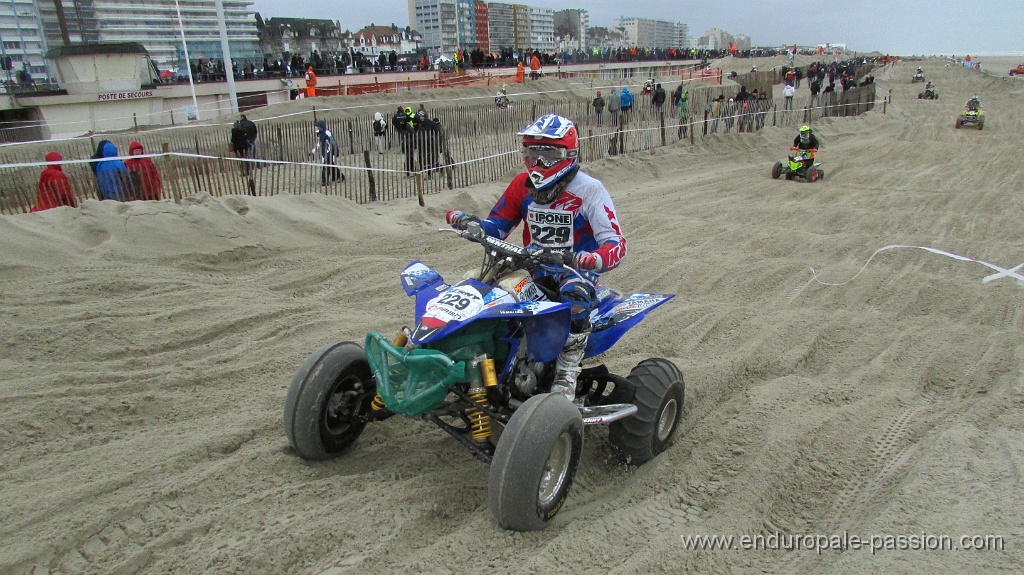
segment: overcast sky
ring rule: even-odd
[[[838,2],[823,0],[709,0],[699,3],[680,0],[643,0],[635,6],[627,0],[589,0],[573,3],[569,0],[519,0],[524,4],[555,9],[582,8],[589,12],[591,26],[610,26],[618,16],[631,16],[688,23],[691,36],[699,36],[713,26],[731,33],[751,36],[754,45],[771,46],[786,44],[816,45],[820,43],[846,44],[850,50],[884,52],[903,55],[919,54],[1024,53],[1024,0],[843,0]],[[306,0],[254,0],[254,9],[264,17],[298,17],[340,20],[342,28],[354,31],[368,24],[410,26],[407,0],[322,1]]]

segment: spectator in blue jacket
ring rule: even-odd
[[[104,142],[100,151],[103,158],[96,165],[95,172],[98,191],[103,200],[129,201],[135,199],[132,189],[130,175],[124,162],[118,159],[108,159],[118,157],[118,150],[113,142]]]
[[[620,97],[620,108],[624,117],[628,118],[634,102],[634,96],[628,89],[628,87],[623,87]]]

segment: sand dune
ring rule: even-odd
[[[1024,83],[924,62],[942,97],[938,101],[918,101],[911,62],[876,76],[893,102],[862,117],[816,122],[826,180],[813,184],[771,180],[768,173],[795,135],[791,129],[724,135],[584,166],[611,189],[630,242],[630,256],[605,282],[624,290],[678,293],[605,358],[611,370],[624,373],[644,357],[665,356],[682,367],[688,386],[681,438],[656,461],[638,470],[620,467],[610,458],[605,429],[590,429],[578,482],[554,525],[542,533],[514,534],[495,527],[486,506],[487,468],[433,425],[399,417],[369,428],[346,457],[326,463],[304,463],[290,450],[281,428],[281,408],[291,376],[307,354],[325,342],[362,339],[368,329],[389,333],[411,320],[411,306],[396,278],[406,262],[420,258],[450,276],[477,265],[478,250],[436,230],[452,207],[484,214],[504,186],[496,183],[427,197],[426,209],[412,200],[362,206],[330,196],[195,198],[183,204],[85,202],[83,207],[0,218],[0,291],[6,318],[0,326],[0,571],[7,573],[662,573],[953,573],[1019,571],[1024,514],[1018,497],[1024,464],[1024,344],[1024,283],[1009,276],[982,282],[988,276],[1024,263],[1024,176],[1020,148]],[[696,551],[683,547],[681,536],[775,533],[802,535],[968,535],[1001,535],[1004,551]],[[955,116],[973,92],[982,96],[988,120],[983,131],[952,128]],[[962,260],[917,248],[932,248],[977,261]]]

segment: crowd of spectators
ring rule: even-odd
[[[101,200],[122,201],[161,200],[163,186],[159,171],[152,159],[145,156],[145,149],[140,142],[130,142],[128,160],[118,159],[119,151],[114,143],[102,139],[98,144],[89,164],[94,176],[97,194]],[[63,156],[56,152],[48,152],[43,160],[48,163],[41,172],[37,187],[37,197],[31,211],[36,212],[63,206],[77,207],[78,201],[71,189],[70,183],[62,168]]]

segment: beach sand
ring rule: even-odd
[[[814,184],[769,179],[771,165],[784,158],[796,130],[770,127],[759,133],[714,136],[583,166],[610,189],[630,244],[626,261],[602,281],[621,290],[676,293],[602,359],[622,375],[648,356],[669,358],[685,372],[687,407],[675,445],[639,470],[615,464],[604,428],[588,428],[581,470],[565,507],[547,531],[521,534],[498,529],[487,507],[488,468],[431,423],[399,417],[369,427],[346,456],[322,464],[303,461],[290,449],[281,426],[283,400],[293,374],[308,353],[328,342],[362,339],[369,329],[389,334],[412,321],[412,302],[401,290],[397,275],[408,261],[420,259],[451,278],[480,263],[477,247],[437,231],[448,208],[485,214],[505,186],[498,182],[427,196],[425,209],[412,200],[362,205],[327,196],[191,198],[182,203],[100,203],[0,218],[0,446],[0,573],[206,573],[299,574],[474,573],[966,573],[1019,572],[1023,561],[1024,511],[1019,496],[1024,465],[1024,282],[998,273],[1024,263],[1024,171],[1019,138],[1024,125],[1024,80],[992,77],[926,60],[923,65],[942,97],[918,101],[911,61],[875,75],[882,95],[892,89],[892,102],[863,116],[817,121],[825,180]],[[761,534],[838,537],[908,536],[1000,536],[1002,551],[693,550],[683,545],[683,536]],[[983,98],[987,120],[983,131],[952,128],[956,116],[974,92]]]

